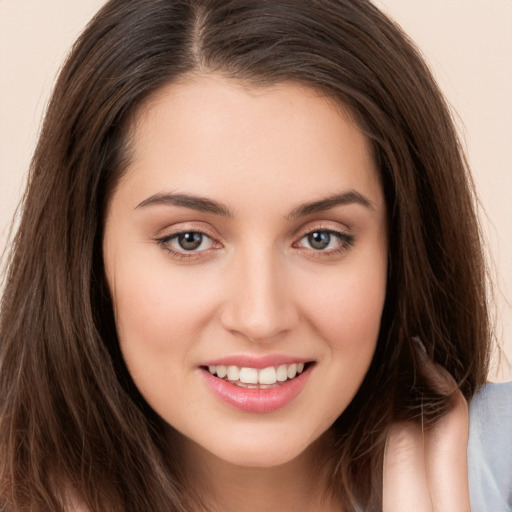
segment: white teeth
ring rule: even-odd
[[[259,372],[259,383],[262,384],[275,384],[277,379],[276,372],[275,368],[271,367],[267,367],[269,368],[261,369]]]
[[[244,383],[249,384],[257,384],[258,382],[258,370],[254,368],[250,368],[244,367],[240,369],[239,374],[239,380]]]
[[[281,365],[277,368],[276,375],[277,381],[282,382],[286,381],[288,377],[288,369],[287,365]]]
[[[268,367],[263,369],[259,369],[248,367],[240,367],[233,365],[228,366],[222,365],[214,365],[208,366],[209,373],[223,379],[225,378],[230,381],[241,384],[245,388],[244,384],[253,385],[260,385],[263,387],[268,386],[272,387],[277,382],[284,382],[289,379],[292,379],[303,372],[305,366],[304,363],[293,363],[288,365],[284,364],[277,367]]]
[[[228,366],[227,371],[227,376],[228,380],[235,381],[239,380],[240,376],[240,368],[236,366]]]

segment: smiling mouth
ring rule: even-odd
[[[227,366],[221,365],[216,365],[204,367],[211,375],[235,385],[243,388],[262,389],[274,388],[294,379],[303,373],[312,363],[294,363],[290,364],[284,364],[277,366],[271,366],[261,369],[231,365]]]

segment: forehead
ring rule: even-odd
[[[306,202],[312,195],[320,196],[331,194],[333,189],[359,189],[380,201],[380,181],[370,145],[347,110],[317,91],[295,83],[284,83],[263,87],[250,87],[240,82],[213,75],[197,75],[164,87],[149,99],[136,113],[131,131],[131,162],[123,179],[137,195],[150,195],[165,189],[192,191],[207,196],[215,196],[226,191],[226,185],[240,193],[250,188],[259,189],[261,206],[265,202],[264,191],[271,191],[269,200],[276,202],[276,195]]]

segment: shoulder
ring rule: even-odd
[[[471,502],[473,512],[503,512],[510,511],[512,507],[512,382],[507,383],[487,383],[471,401],[469,406],[470,422],[468,450],[469,480]]]

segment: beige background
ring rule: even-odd
[[[484,210],[482,219],[494,265],[497,299],[498,334],[512,362],[512,38],[512,0],[376,0],[377,4],[394,17],[418,44],[433,68],[436,76],[449,101],[458,115],[458,123],[465,142]],[[105,0],[0,0],[0,254],[6,244],[8,225],[18,202],[46,103],[57,72],[69,48],[87,21]],[[511,380],[512,371],[508,365],[502,364],[500,369],[495,367],[491,377],[495,380]]]

